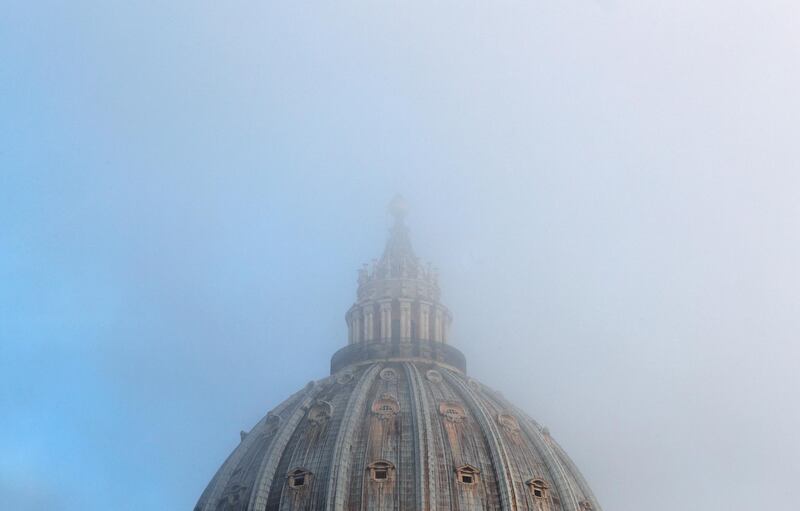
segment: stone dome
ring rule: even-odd
[[[311,383],[266,414],[248,433],[242,432],[240,443],[218,471],[198,501],[195,511],[352,510],[498,510],[581,511],[602,509],[576,467],[547,431],[497,392],[467,376],[464,355],[446,343],[450,314],[438,301],[439,289],[433,271],[420,266],[412,251],[399,213],[383,258],[370,270],[360,272],[358,300],[348,313],[349,344],[333,355],[330,376]]]

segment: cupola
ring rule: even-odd
[[[394,220],[382,257],[359,270],[356,302],[346,314],[349,344],[397,341],[405,342],[417,340],[447,343],[452,318],[450,312],[440,301],[440,292],[437,274],[431,264],[423,264],[414,253],[405,219],[408,208],[401,196],[396,196],[388,208]]]

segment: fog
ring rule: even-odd
[[[0,499],[8,510],[190,510],[218,467],[253,423],[308,381],[326,377],[331,354],[346,343],[345,312],[355,298],[356,268],[380,255],[388,230],[386,205],[396,192],[405,195],[416,253],[439,267],[444,301],[454,314],[452,343],[466,354],[470,375],[500,391],[548,428],[581,469],[606,511],[792,509],[800,468],[799,380],[800,136],[800,9],[794,1],[595,1],[339,3],[300,6],[259,2],[7,2],[0,13]]]

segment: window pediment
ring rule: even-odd
[[[480,471],[477,467],[467,464],[459,467],[455,469],[457,481],[463,484],[475,484],[478,480],[479,475]]]
[[[393,480],[395,468],[394,464],[386,460],[378,460],[369,464],[367,468],[370,472],[370,477],[372,481],[379,482],[383,482]]]

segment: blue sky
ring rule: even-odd
[[[409,221],[418,253],[441,268],[445,299],[455,314],[455,344],[467,354],[472,374],[512,398],[550,428],[578,463],[608,510],[675,509],[689,487],[697,509],[747,509],[785,506],[798,476],[798,299],[800,241],[798,188],[798,9],[793,2],[636,2],[386,3],[288,4],[261,2],[10,2],[0,12],[0,500],[15,510],[143,510],[190,509],[239,434],[305,382],[326,376],[330,355],[345,342],[344,314],[355,295],[355,269],[380,253],[386,232],[385,204],[397,192],[403,193],[412,207]]]

